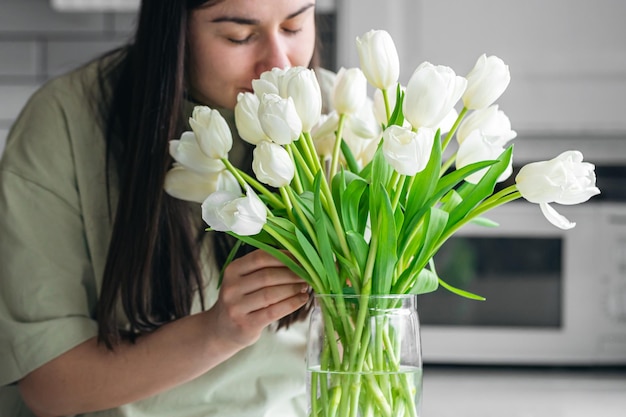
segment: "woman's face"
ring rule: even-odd
[[[261,73],[275,67],[308,66],[313,54],[315,42],[314,0],[225,0],[211,6],[198,8],[192,12],[189,24],[189,80],[192,96],[197,100],[214,107],[234,108],[238,92],[252,91],[251,81],[259,77]]]

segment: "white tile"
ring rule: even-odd
[[[2,11],[0,14],[0,27],[3,32],[25,33],[40,32],[102,32],[104,27],[104,15],[101,13],[63,13],[53,10],[50,0],[2,0]]]
[[[39,70],[38,47],[37,43],[33,41],[0,41],[0,76],[36,76]]]
[[[116,33],[134,33],[136,28],[137,22],[137,13],[114,13],[113,27]]]
[[[98,56],[105,52],[115,48],[125,42],[125,38],[115,40],[105,40],[83,41],[79,40],[73,41],[53,41],[48,43],[47,48],[45,70],[48,77],[52,77],[59,75],[77,67]]]

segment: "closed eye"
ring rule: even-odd
[[[231,38],[227,38],[229,42],[239,45],[244,45],[248,43],[252,40],[253,36],[252,34],[243,39]]]

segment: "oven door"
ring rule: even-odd
[[[440,278],[456,287],[484,296],[486,301],[464,299],[440,287],[436,292],[419,296],[418,306],[422,328],[423,355],[426,363],[557,364],[626,363],[626,321],[607,313],[607,277],[614,262],[607,258],[611,243],[601,231],[607,228],[607,208],[599,203],[556,208],[577,226],[565,232],[553,226],[543,217],[538,206],[525,202],[516,202],[489,212],[487,217],[499,223],[500,227],[488,228],[469,224],[447,242],[434,259]]]

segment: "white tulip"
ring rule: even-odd
[[[399,57],[394,43],[389,33],[383,30],[371,30],[361,37],[357,37],[356,42],[360,63],[360,67],[368,81],[375,87],[382,90],[386,90],[395,86],[398,81],[399,73]]]
[[[506,89],[510,82],[510,76],[509,67],[499,58],[495,56],[487,57],[484,53],[478,59],[475,65],[466,77],[468,83],[467,88],[463,96],[463,105],[469,109],[483,109],[488,107],[498,99]]]
[[[438,125],[438,129],[439,129],[441,134],[447,133],[451,130],[459,115],[459,114],[456,109],[452,108],[450,111],[442,120]]]
[[[286,73],[283,82],[285,90],[285,97],[291,97],[294,102],[295,108],[302,122],[302,131],[309,133],[320,117],[322,108],[322,97],[320,87],[315,74],[312,70],[302,67],[292,67]]]
[[[262,128],[265,133],[272,141],[281,145],[287,145],[298,139],[302,131],[302,123],[298,115],[293,101],[290,97],[286,98],[282,98],[275,94],[265,94],[262,98],[259,107],[259,120]]]
[[[340,114],[351,114],[357,112],[367,98],[367,81],[361,69],[357,68],[348,68],[350,69],[341,68],[337,74],[333,90],[332,99],[334,109]]]
[[[570,222],[554,210],[549,204],[553,202],[559,204],[570,205],[583,203],[601,192],[596,186],[595,165],[583,161],[583,154],[578,151],[566,151],[551,160],[531,163],[522,167],[516,177],[516,186],[522,196],[530,202],[539,204],[543,213],[550,222],[559,228],[566,229],[574,227],[575,223]]]
[[[459,147],[456,159],[456,164],[457,170],[473,163],[488,160],[495,160],[505,151],[503,144],[497,141],[483,135],[480,130],[474,130],[463,142]],[[489,168],[485,168],[472,174],[465,179],[468,182],[474,184],[478,183],[486,173]],[[506,180],[512,173],[512,160],[506,169],[497,180],[499,182]]]
[[[328,157],[332,155],[333,150],[336,137],[335,133],[338,127],[339,117],[337,113],[334,111],[332,112],[321,116],[318,122],[311,131],[311,135],[318,155],[322,157]]]
[[[289,185],[295,174],[295,166],[288,152],[280,145],[270,142],[260,142],[253,151],[253,160],[252,167],[257,179],[263,183],[277,188]]]
[[[187,201],[201,203],[212,193],[218,190],[228,190],[235,191],[240,189],[237,181],[233,175],[228,170],[224,169],[215,172],[202,174],[188,169],[181,165],[177,165],[167,172],[164,183],[164,188],[167,193],[173,197]]]
[[[239,93],[237,99],[237,103],[234,110],[235,119],[235,123],[240,137],[247,142],[255,145],[262,141],[266,141],[270,140],[263,130],[258,117],[259,101],[258,97],[252,93],[247,92],[243,93]]]
[[[380,138],[382,133],[382,129],[376,118],[374,111],[374,104],[372,100],[367,97],[362,106],[354,113],[347,118],[345,128],[353,132],[357,136],[366,139]]]
[[[224,169],[224,165],[220,159],[211,158],[204,153],[200,148],[195,133],[188,131],[182,134],[180,140],[171,140],[169,144],[169,152],[175,161],[189,169],[201,174],[204,173],[212,173]]]
[[[249,186],[247,185],[246,196],[242,197],[239,192],[225,191],[217,191],[208,196],[202,204],[202,218],[213,230],[227,232],[229,231],[242,236],[256,235],[261,231],[267,220],[267,208]]]
[[[411,130],[400,126],[392,125],[387,128],[383,133],[383,140],[382,149],[386,160],[399,174],[412,176],[421,171],[425,168],[429,161],[432,148],[434,143],[435,131],[429,128],[421,128],[414,132]]]
[[[463,77],[457,76],[451,68],[444,66],[435,66],[428,62],[424,62],[415,70],[407,85],[405,98],[403,104],[403,112],[406,118],[414,128],[426,127],[437,129],[442,121],[454,107],[465,90],[467,82]]]
[[[503,144],[516,137],[517,133],[511,129],[511,124],[509,119],[504,112],[498,109],[498,105],[493,105],[484,109],[476,110],[463,120],[458,129],[456,136],[458,142],[460,145],[473,130],[480,130],[484,136],[490,137],[493,140]]]
[[[273,94],[282,95],[282,80],[287,70],[276,67],[268,71],[263,72],[257,80],[253,80],[252,82],[253,90],[260,100],[264,94]]]
[[[213,159],[228,158],[228,153],[232,147],[232,134],[227,122],[218,111],[205,106],[196,106],[192,112],[192,116],[189,120],[190,125],[196,136],[199,146],[206,155]]]

